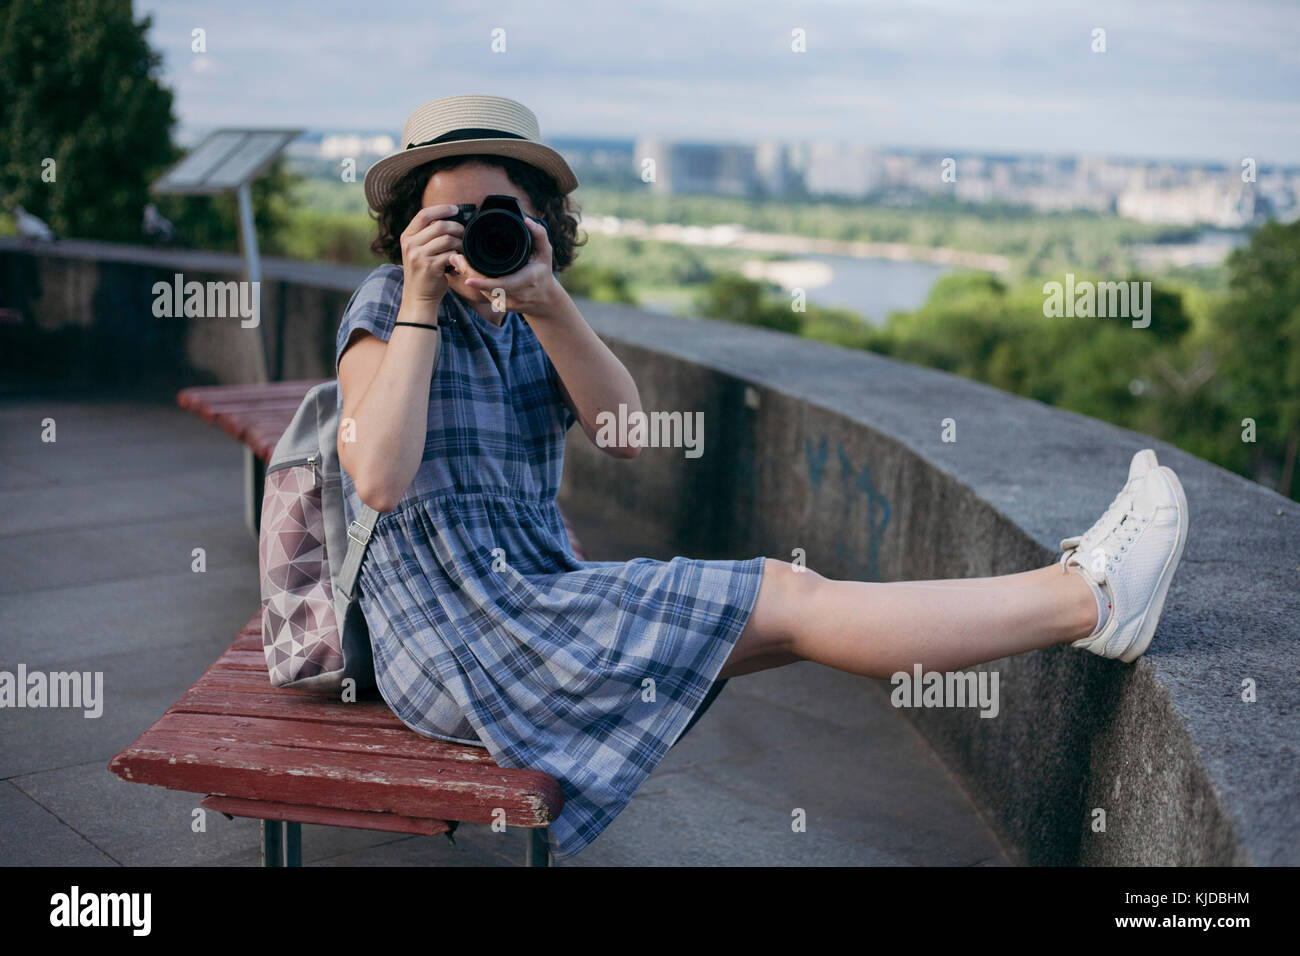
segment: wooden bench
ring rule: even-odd
[[[123,780],[206,794],[200,806],[261,821],[263,866],[301,866],[301,823],[307,823],[414,834],[452,833],[459,822],[502,823],[530,830],[525,865],[546,867],[550,861],[546,829],[563,807],[562,791],[553,777],[541,771],[500,768],[484,749],[427,739],[404,726],[374,690],[361,693],[356,703],[271,687],[262,646],[260,607],[231,646],[166,713],[109,763],[109,769]],[[177,403],[226,431],[246,446],[245,509],[251,531],[257,532],[265,463],[305,394],[318,381],[296,381],[254,386],[195,387],[180,391]],[[566,519],[574,552],[582,558],[581,546]]]

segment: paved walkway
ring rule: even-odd
[[[241,450],[232,439],[170,404],[169,397],[95,393],[72,396],[0,395],[0,669],[103,671],[105,705],[97,720],[69,710],[0,709],[0,865],[257,865],[257,823],[208,814],[206,833],[191,830],[197,796],[122,782],[108,772],[106,763],[170,705],[228,645],[259,602],[256,545],[242,523]],[[569,865],[689,864],[840,865],[1002,865],[995,839],[919,735],[888,704],[887,686],[807,663],[733,679],[698,726],[669,754],[609,830]],[[455,840],[303,826],[306,865],[467,865],[523,861],[522,833],[495,834],[485,825],[463,825]],[[593,561],[627,557],[608,530],[579,525]],[[793,809],[806,810],[807,832],[791,832]],[[41,442],[42,421],[54,419],[57,441]],[[205,549],[206,571],[192,571],[194,548]]]

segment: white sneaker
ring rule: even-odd
[[[1151,449],[1143,449],[1136,453],[1131,460],[1127,482],[1099,519],[1083,534],[1062,539],[1060,543],[1061,550],[1066,553],[1062,559],[1062,568],[1069,552],[1077,550],[1089,555],[1110,530],[1117,517],[1116,510],[1122,501],[1130,495],[1135,484],[1151,470],[1159,466],[1155,452]]]
[[[1081,545],[1062,558],[1063,569],[1072,565],[1103,588],[1110,602],[1110,613],[1105,625],[1091,635],[1072,644],[1102,656],[1131,662],[1145,652],[1155,633],[1169,587],[1185,547],[1188,530],[1187,501],[1179,479],[1169,467],[1158,466],[1131,482],[1117,499],[1108,526],[1086,553]]]

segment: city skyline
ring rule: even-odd
[[[1121,160],[1095,156],[985,156],[954,151],[948,158],[932,152],[817,143],[689,143],[664,139],[612,140],[552,139],[584,182],[590,177],[605,187],[646,189],[659,195],[690,194],[776,198],[832,197],[899,204],[943,196],[974,204],[996,202],[1048,212],[1086,210],[1154,223],[1238,228],[1270,219],[1289,221],[1300,216],[1300,167],[1254,167],[1247,161],[1241,168],[1190,161]],[[362,170],[397,146],[390,134],[306,132],[289,146],[288,156],[309,176],[335,177],[338,163],[354,162]]]
[[[1300,7],[1260,0],[1224,8],[1212,3],[1042,3],[964,4],[941,0],[906,5],[822,1],[797,7],[667,3],[649,9],[572,4],[566,18],[510,0],[485,11],[440,11],[434,26],[426,6],[405,0],[357,9],[288,2],[268,11],[240,1],[218,8],[187,0],[138,3],[136,15],[152,15],[151,44],[164,55],[163,81],[174,89],[181,137],[221,125],[295,125],[312,129],[398,131],[411,108],[436,96],[475,90],[520,99],[537,112],[546,138],[659,138],[713,142],[828,140],[888,148],[995,154],[1077,155],[1230,164],[1250,156],[1262,166],[1300,164]],[[191,53],[192,30],[205,29],[206,52]],[[791,51],[794,29],[805,31],[807,52]],[[1097,29],[1105,30],[1105,52],[1094,52]],[[505,52],[491,53],[494,36],[505,43]]]
[[[781,139],[772,137],[707,139],[683,137],[656,136],[645,137],[675,144],[720,147],[757,147],[769,144],[798,147],[821,144],[858,147],[884,155],[952,156],[987,159],[1030,159],[1051,162],[1096,159],[1120,164],[1184,166],[1234,171],[1239,165],[1237,160],[1155,154],[1137,155],[1099,151],[1049,151],[965,148],[958,146],[941,148],[932,144],[905,144],[889,142],[859,142],[835,138]],[[384,129],[358,129],[343,127],[318,127],[306,129],[298,138],[299,143],[332,137],[387,138],[396,150],[397,132]],[[602,143],[631,148],[644,137],[570,134],[545,137],[548,142],[559,147],[589,148]],[[218,127],[187,129],[184,142],[192,147]],[[1300,170],[1300,157],[1290,162],[1265,162],[1257,168],[1290,171]],[[388,152],[362,149],[359,154]]]

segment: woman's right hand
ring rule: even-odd
[[[403,299],[413,298],[414,304],[431,305],[436,309],[447,289],[447,274],[452,254],[461,251],[464,227],[461,223],[444,218],[455,214],[458,208],[450,203],[422,208],[412,219],[400,237],[404,274]]]

